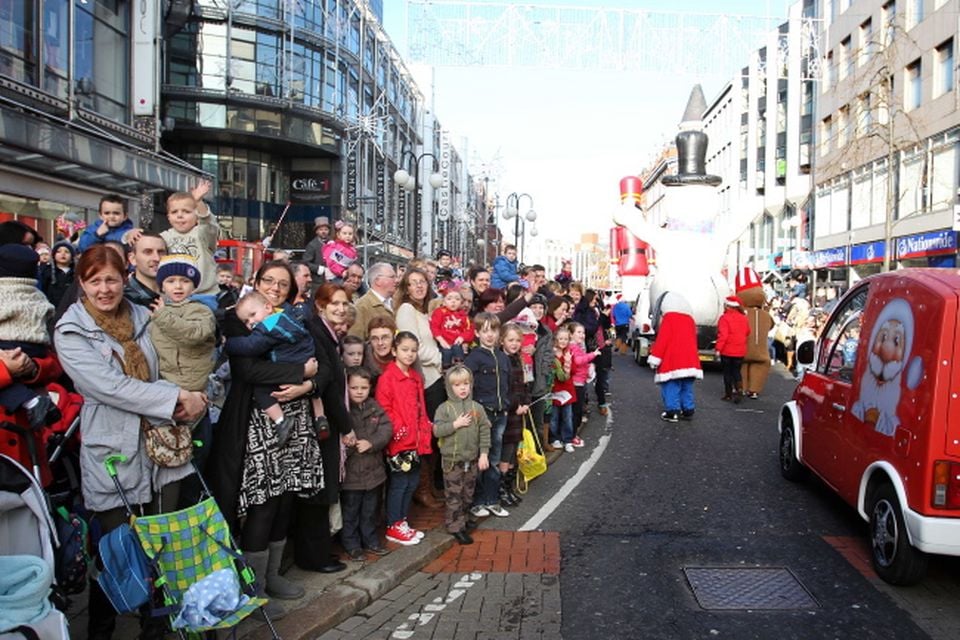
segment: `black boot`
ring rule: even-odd
[[[88,615],[87,636],[89,640],[110,640],[115,629],[117,613],[95,579],[90,579],[89,584]]]
[[[518,469],[515,467],[511,467],[506,474],[508,480],[507,487],[508,491],[514,502],[514,505],[521,503],[523,498],[517,493],[517,477]]]
[[[499,500],[502,505],[509,507],[515,504],[512,500],[508,491],[507,484],[507,478],[505,474],[501,475],[498,491]]]

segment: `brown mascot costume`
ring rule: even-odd
[[[768,344],[768,334],[773,326],[773,319],[765,308],[766,299],[762,284],[757,273],[751,267],[743,267],[738,271],[735,281],[735,290],[747,316],[750,328],[747,346],[747,352],[744,358],[741,371],[744,393],[748,397],[756,399],[764,388],[771,366]]]

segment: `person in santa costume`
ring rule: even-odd
[[[720,356],[723,368],[724,394],[721,399],[727,401],[732,400],[738,404],[743,394],[741,374],[741,366],[747,350],[747,343],[750,332],[750,327],[739,300],[736,296],[731,295],[726,298],[724,304],[725,310],[718,320],[718,336],[716,342],[716,349]]]
[[[766,296],[759,275],[750,267],[743,267],[738,271],[735,281],[736,295],[743,307],[750,327],[746,352],[741,369],[744,393],[747,397],[757,399],[764,389],[771,367],[767,336],[775,323],[766,308],[767,304]]]
[[[665,410],[661,414],[661,420],[676,423],[680,418],[692,419],[695,409],[693,385],[695,380],[703,378],[697,345],[697,330],[690,304],[682,295],[672,291],[664,294],[660,304],[660,318],[655,340],[648,357],[648,363],[655,371],[654,381],[659,385]]]

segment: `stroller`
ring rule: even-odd
[[[127,460],[123,455],[107,456],[105,466],[130,517],[130,525],[145,555],[152,579],[152,586],[162,599],[162,606],[153,606],[151,616],[168,616],[172,628],[184,639],[224,629],[234,628],[244,619],[259,608],[275,640],[280,640],[272,621],[262,607],[268,600],[256,597],[254,583],[256,577],[238,550],[225,520],[201,475],[197,471],[204,497],[197,504],[182,510],[150,516],[135,516],[118,479],[115,464]],[[232,594],[228,601],[232,603],[228,608],[223,608],[224,599],[201,603],[199,612],[197,594],[210,593],[206,586],[209,579],[222,577],[225,570],[229,579],[235,578],[242,593]]]
[[[55,526],[49,511],[47,498],[37,478],[13,458],[0,454],[0,639],[69,639],[66,617],[53,606],[51,595],[54,578],[54,546],[58,544]]]

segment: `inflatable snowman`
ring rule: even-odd
[[[675,141],[678,155],[678,175],[662,177],[661,183],[666,187],[663,197],[656,204],[660,213],[658,224],[651,221],[632,199],[626,198],[614,214],[614,223],[623,226],[654,249],[656,257],[656,271],[650,286],[650,298],[654,310],[652,315],[656,324],[658,303],[667,292],[676,291],[689,301],[698,330],[698,348],[712,353],[718,319],[723,310],[723,301],[730,293],[729,286],[722,274],[729,244],[739,235],[739,230],[727,227],[718,221],[719,199],[717,190],[722,178],[704,173],[708,138],[703,131],[702,115],[707,108],[700,84],[693,88]]]

